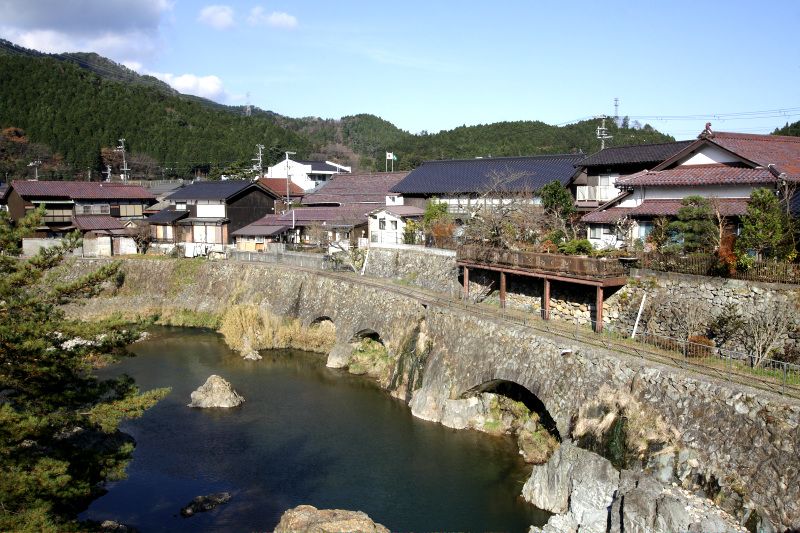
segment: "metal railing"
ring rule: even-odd
[[[621,277],[626,275],[624,267],[617,259],[603,259],[557,254],[551,254],[508,250],[464,245],[457,248],[457,260],[489,265],[505,266],[525,270],[550,273],[575,277],[599,279],[613,277]]]
[[[783,261],[754,261],[745,269],[739,269],[733,272],[718,269],[719,261],[714,254],[699,253],[683,255],[679,254],[666,254],[655,252],[637,254],[637,262],[639,267],[650,270],[719,277],[752,281],[779,283],[800,284],[800,264]]]
[[[317,270],[322,275],[333,276],[344,280],[395,292],[430,304],[461,310],[486,318],[515,324],[543,333],[570,339],[585,345],[598,347],[641,359],[694,371],[704,375],[800,399],[800,365],[766,358],[754,366],[754,357],[747,354],[644,332],[631,339],[629,333],[615,329],[607,324],[601,334],[592,331],[593,321],[583,324],[545,320],[541,315],[500,308],[493,304],[463,301],[463,292],[453,285],[449,294],[438,293],[419,288],[397,285],[388,280],[380,281],[355,275],[350,268],[346,268],[347,272],[335,272],[335,265],[318,260],[315,264],[298,264],[274,258],[277,254],[267,254],[255,252],[229,252],[227,258],[246,261],[284,263],[307,270]]]

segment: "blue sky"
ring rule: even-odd
[[[796,37],[800,21],[800,1],[617,2],[534,2],[406,1],[392,4],[366,1],[322,1],[54,0],[0,0],[0,37],[43,51],[94,51],[170,82],[175,88],[232,104],[250,103],[285,115],[335,118],[354,113],[374,113],[413,133],[507,120],[541,120],[552,125],[614,111],[614,97],[620,98],[620,112],[680,138],[695,137],[708,119],[716,130],[764,133],[800,118],[800,43]]]

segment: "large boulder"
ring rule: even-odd
[[[231,384],[221,377],[217,375],[211,375],[204,384],[191,393],[191,403],[187,405],[190,407],[207,408],[215,407],[226,408],[235,407],[241,404],[245,401],[243,397],[232,388]]]
[[[275,529],[275,533],[294,533],[299,532],[322,533],[352,532],[373,533],[389,533],[389,529],[382,525],[374,522],[364,512],[334,509],[330,510],[321,510],[309,505],[301,505],[285,512]]]
[[[576,523],[582,532],[606,532],[610,509],[619,483],[619,474],[609,461],[594,453],[576,447],[568,441],[562,443],[547,463],[534,467],[531,476],[524,486],[522,494],[525,499],[537,507],[558,514],[569,514],[571,518],[561,525]]]

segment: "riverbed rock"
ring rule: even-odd
[[[199,512],[205,512],[213,509],[220,505],[227,503],[232,498],[229,492],[221,492],[203,496],[195,497],[188,505],[182,508],[180,512],[183,517],[190,517]]]
[[[100,524],[99,528],[101,532],[106,533],[135,533],[138,531],[134,528],[126,525],[112,520],[105,520]]]
[[[301,505],[285,512],[275,529],[275,533],[294,533],[298,532],[317,533],[352,532],[375,533],[389,533],[389,529],[382,525],[373,521],[368,515],[362,512],[336,509],[330,510],[322,510],[309,505]]]
[[[211,375],[206,382],[191,394],[191,403],[187,405],[190,407],[207,408],[215,407],[226,408],[235,407],[243,403],[246,400],[232,388],[231,384],[221,377],[217,375]]]
[[[676,531],[711,531],[744,532],[744,528],[738,524],[736,520],[718,507],[710,500],[693,494],[679,487],[662,483],[653,477],[639,472],[623,470],[620,476],[620,485],[612,507],[610,529],[610,533],[664,533]]]
[[[262,356],[255,350],[251,350],[251,351],[244,353],[242,357],[245,360],[255,361],[263,359],[262,358]]]
[[[344,368],[348,366],[350,362],[354,349],[352,345],[348,343],[336,343],[330,352],[327,359],[326,366],[330,368]]]
[[[582,531],[604,533],[607,528],[609,513],[619,482],[619,474],[608,460],[594,453],[578,448],[569,441],[564,441],[546,464],[534,467],[531,476],[523,488],[522,495],[527,501],[540,508],[558,514],[569,514]]]

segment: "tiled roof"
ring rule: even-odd
[[[424,209],[418,207],[407,205],[399,205],[395,206],[384,206],[372,210],[369,214],[377,213],[381,211],[385,211],[393,215],[400,217],[418,217],[424,215]]]
[[[582,222],[588,223],[611,224],[615,223],[630,213],[631,209],[629,208],[615,207],[602,209],[591,212],[581,218]]]
[[[225,200],[238,194],[247,188],[255,185],[255,182],[248,180],[228,180],[224,181],[207,181],[197,182],[177,190],[166,198],[170,200]]]
[[[140,186],[114,183],[61,181],[32,181],[14,180],[10,187],[24,198],[59,198],[77,200],[155,200],[155,196]]]
[[[323,223],[327,226],[336,226],[340,225],[347,226],[365,224],[367,220],[367,213],[370,209],[370,206],[361,205],[348,207],[305,207],[294,209],[281,215],[269,214],[254,222],[232,233],[232,235],[253,236],[270,235],[274,234],[274,227],[306,226],[317,223]]]
[[[715,132],[707,137],[712,142],[764,167],[773,164],[782,172],[786,172],[790,177],[800,178],[800,137],[750,134],[723,132]]]
[[[629,216],[676,216],[682,205],[682,200],[672,199],[668,200],[650,199],[642,202],[640,205],[629,210]],[[740,216],[746,213],[748,203],[748,199],[744,198],[738,199],[731,199],[725,198],[712,200],[718,203],[720,213],[724,216]]]
[[[163,224],[171,224],[178,220],[179,220],[189,215],[189,211],[185,210],[176,210],[168,208],[153,214],[146,219],[148,223]]]
[[[105,215],[78,215],[73,217],[73,222],[76,227],[83,231],[116,230],[121,230],[126,228],[118,219]]]
[[[694,142],[691,140],[666,143],[648,144],[613,147],[606,148],[589,156],[578,162],[576,166],[603,166],[623,164],[648,163],[659,163],[676,154]]]
[[[641,186],[681,186],[704,185],[739,184],[752,184],[775,183],[777,178],[767,169],[756,169],[718,164],[706,165],[681,166],[666,170],[656,171],[644,171],[630,175],[617,178],[616,187],[628,186],[632,187]]]
[[[304,189],[290,180],[278,178],[265,178],[261,177],[258,181],[266,188],[273,192],[279,197],[286,197],[287,180],[289,184],[289,193],[290,197],[294,197],[303,196],[305,193]]]
[[[320,161],[303,160],[295,162],[298,163],[311,166],[313,172],[341,172],[341,170],[334,166],[329,164],[324,161]]]
[[[231,233],[232,236],[270,236],[278,234],[290,228],[290,226],[276,225],[257,225],[254,223],[237,230]]]
[[[407,172],[378,172],[380,173],[352,174],[346,173],[338,174],[311,193],[307,194],[302,200],[301,204],[311,206],[317,204],[338,204],[344,206],[354,206],[358,204],[367,204],[374,208],[380,205],[385,205],[386,197],[391,189],[410,173]]]
[[[423,195],[481,193],[493,189],[505,192],[535,191],[550,182],[556,180],[566,185],[575,172],[575,166],[584,156],[578,155],[563,154],[539,156],[491,158],[460,160],[426,161],[390,190],[397,193]],[[498,184],[498,180],[506,181]]]

